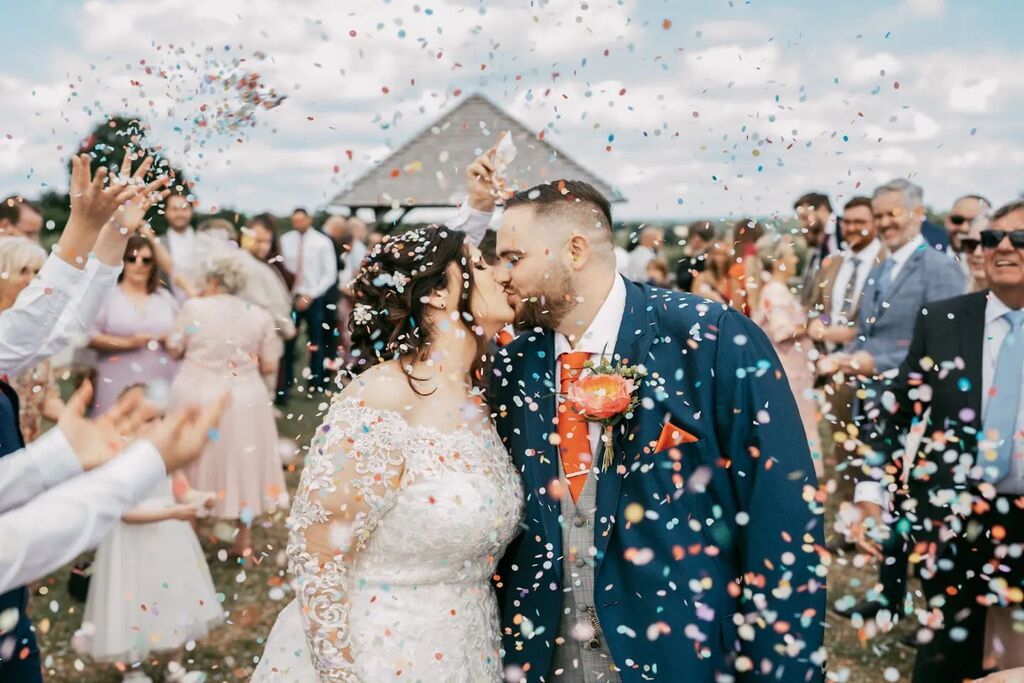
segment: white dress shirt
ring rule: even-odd
[[[78,269],[52,254],[46,261],[39,273],[19,295],[11,308],[0,314],[0,375],[16,376],[62,350],[77,339],[84,337],[91,328],[108,295],[116,284],[122,266],[109,266],[94,258],[89,259],[84,269]]]
[[[629,255],[627,270],[623,274],[633,281],[642,283],[647,281],[646,269],[648,264],[657,256],[656,252],[652,249],[648,247],[640,245],[635,248]]]
[[[997,297],[990,293],[986,304],[983,336],[984,340],[982,363],[982,417],[986,414],[989,401],[989,396],[993,383],[999,350],[1010,329],[1009,322],[1002,316],[1011,309]],[[1010,474],[995,485],[999,493],[1013,495],[1024,495],[1024,411],[1024,400],[1018,409]],[[885,507],[887,500],[886,492],[879,482],[859,482],[855,490],[855,502],[873,502]],[[910,446],[912,442],[908,440],[906,448],[916,450],[916,446]],[[1019,379],[1024,384],[1024,375]]]
[[[280,239],[280,249],[285,267],[297,276],[294,288],[295,293],[314,299],[321,297],[336,285],[339,275],[339,269],[336,259],[333,241],[325,234],[313,228],[309,228],[303,233],[293,230],[282,235]],[[300,268],[300,248],[302,256]]]
[[[39,439],[26,457],[21,451],[0,460],[0,464],[13,458],[13,463],[0,469],[4,483],[0,496],[6,510],[8,495],[24,499],[25,493],[12,489],[9,485],[16,475],[26,476],[29,486],[57,485],[32,497],[29,502],[0,514],[0,593],[43,577],[71,561],[81,553],[98,545],[125,513],[138,505],[166,475],[163,461],[155,447],[148,441],[136,441],[108,463],[75,477],[68,455],[72,448],[60,432],[55,436]],[[58,472],[32,474],[41,462],[58,463]],[[57,476],[70,476],[68,480],[56,484]]]
[[[72,448],[59,428],[53,428],[25,447],[0,459],[0,513],[21,506],[39,495],[44,491],[70,478],[82,473],[82,467]]]
[[[852,310],[856,308],[857,302],[864,289],[868,275],[874,266],[882,247],[881,242],[876,239],[858,253],[851,250],[844,250],[841,255],[842,261],[834,281],[831,293],[831,301],[830,320],[833,324],[840,322],[841,314],[844,304],[843,298],[851,278],[855,278],[854,294],[855,298],[847,310]],[[856,272],[854,266],[855,257],[857,261]]]
[[[611,290],[589,326],[574,346],[565,335],[556,332],[554,338],[555,371],[554,376],[556,394],[561,394],[560,371],[557,359],[564,353],[575,351],[583,351],[590,354],[590,359],[596,363],[603,356],[611,360],[614,353],[626,303],[626,289],[623,276],[616,274]],[[602,425],[597,422],[588,422],[588,434],[595,465],[602,461],[597,456],[599,448],[603,448],[601,441]]]
[[[486,231],[500,221],[503,210],[499,205],[493,213],[478,210],[470,207],[468,201],[463,201],[456,214],[447,220],[445,224],[449,228],[462,231],[466,234],[466,241],[474,246],[478,246],[485,235]]]
[[[188,226],[185,230],[179,232],[173,229],[168,229],[164,237],[165,242],[173,263],[175,277],[180,277],[193,284],[198,284],[199,272],[199,255],[196,248],[196,232],[192,226]],[[172,292],[179,301],[183,301],[188,297],[187,293],[172,282]]]
[[[1011,309],[991,292],[986,303],[982,371],[982,416],[986,415],[994,379],[999,351],[1010,330],[1010,322],[1003,317]],[[997,492],[1009,495],[1024,495],[1024,433],[1024,400],[1019,404],[1015,426],[1010,473],[995,485]],[[1024,384],[1024,375],[1017,380]]]

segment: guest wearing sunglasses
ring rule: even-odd
[[[880,417],[874,428],[865,430],[869,455],[888,468],[874,467],[875,480],[860,485],[876,487],[879,498],[886,483],[909,491],[900,515],[919,557],[932,634],[918,632],[919,646],[913,681],[943,683],[983,676],[983,652],[986,619],[994,608],[1022,608],[1020,589],[1024,576],[1024,508],[1019,504],[1024,493],[1024,331],[1024,201],[1013,202],[995,211],[991,228],[979,234],[989,288],[928,305],[918,315],[908,352],[895,383],[882,395]],[[920,419],[926,420],[923,442],[910,466],[894,465],[887,455],[899,448],[899,439]],[[1007,634],[1018,642],[1007,641],[1001,668],[1021,664],[1019,637]],[[866,509],[874,525],[880,524],[879,515]],[[905,483],[892,474],[906,472]],[[874,543],[862,535],[857,543]]]
[[[137,234],[129,239],[118,285],[109,296],[95,323],[89,346],[97,351],[96,379],[93,414],[101,414],[114,404],[127,387],[140,384],[146,386],[151,398],[158,402],[166,397],[177,370],[177,363],[164,349],[164,340],[173,330],[179,306],[172,294],[159,283],[152,242],[147,238]]]
[[[970,222],[968,231],[963,236],[959,237],[958,244],[959,251],[958,256],[962,263],[966,264],[968,276],[967,292],[974,292],[983,290],[988,287],[985,265],[985,253],[981,246],[981,239],[982,227],[989,222],[983,214]]]
[[[978,194],[968,194],[957,199],[944,220],[944,225],[949,237],[950,246],[953,256],[957,258],[965,275],[971,275],[968,263],[970,253],[964,249],[961,241],[969,232],[972,224],[978,216],[983,216],[990,211],[991,205],[986,198]]]

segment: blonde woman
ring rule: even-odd
[[[799,259],[793,238],[769,232],[754,243],[756,256],[754,263],[759,266],[759,272],[750,278],[747,289],[752,319],[767,333],[780,359],[797,403],[818,478],[823,475],[821,447],[818,432],[818,407],[813,388],[814,376],[808,354],[815,346],[806,335],[807,320],[806,313],[799,299],[790,289],[789,283],[796,273]]]
[[[56,421],[64,406],[48,359],[12,380],[10,387],[17,393],[20,406],[19,421],[23,439],[27,444],[35,439],[42,433],[43,419]],[[10,308],[20,293],[36,275],[46,259],[46,250],[25,237],[0,237],[0,313]]]
[[[238,530],[233,549],[234,554],[244,558],[252,553],[250,526],[254,518],[288,501],[278,448],[278,435],[271,402],[263,377],[276,375],[282,344],[271,316],[266,310],[237,296],[245,286],[245,269],[234,257],[227,255],[207,261],[203,267],[203,286],[201,295],[185,302],[178,317],[175,331],[168,340],[168,349],[184,362],[171,390],[171,409],[180,404],[212,402],[225,391],[231,391],[231,402],[219,425],[217,437],[212,440],[186,476],[195,488],[216,493],[212,517],[236,522]]]

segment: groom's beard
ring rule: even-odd
[[[538,291],[519,293],[520,300],[516,307],[516,320],[513,326],[518,330],[525,330],[540,327],[555,330],[575,306],[576,296],[568,271],[561,271],[551,275],[544,283],[544,291]]]

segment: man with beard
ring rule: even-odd
[[[634,681],[708,681],[755,672],[776,681],[820,681],[826,576],[817,554],[822,545],[822,518],[813,468],[794,400],[771,343],[760,329],[737,311],[688,294],[655,289],[628,281],[616,273],[609,202],[584,182],[560,180],[520,192],[507,199],[495,248],[503,266],[497,275],[516,310],[520,336],[497,352],[491,398],[500,434],[523,477],[528,498],[523,531],[506,552],[496,573],[507,680],[595,682]],[[633,374],[636,386],[620,381],[619,410],[604,415],[614,426],[587,421],[581,398],[594,370],[585,365],[605,359],[617,375]]]

